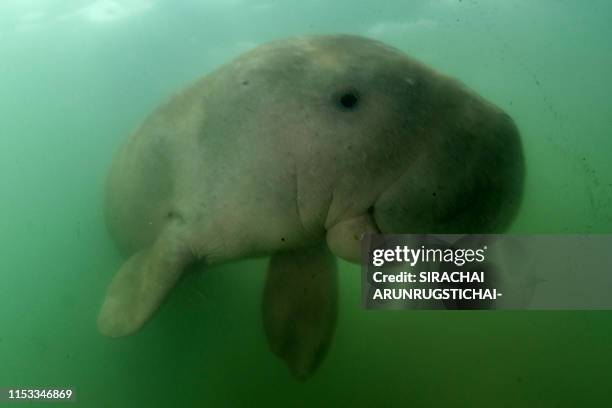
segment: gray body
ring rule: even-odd
[[[264,296],[264,322],[271,348],[286,361],[296,376],[303,378],[311,374],[321,360],[333,334],[337,304],[334,254],[351,261],[360,260],[360,237],[367,232],[400,233],[481,233],[502,231],[511,222],[521,200],[524,167],[519,135],[510,117],[456,81],[438,73],[398,51],[376,41],[354,36],[323,36],[292,39],[266,44],[235,59],[182,91],[150,116],[118,154],[108,179],[106,209],[108,226],[114,239],[129,258],[113,281],[99,319],[101,332],[115,336],[132,333],[149,318],[189,264],[196,262],[209,264],[256,255],[273,255]]]

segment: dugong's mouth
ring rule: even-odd
[[[357,263],[361,261],[361,240],[365,234],[372,233],[381,233],[380,229],[375,222],[371,212],[338,222],[327,230],[327,241],[328,245],[334,254],[348,261]]]

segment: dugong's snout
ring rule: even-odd
[[[457,109],[454,115],[429,134],[432,144],[411,162],[403,173],[387,190],[382,193],[373,206],[373,219],[378,229],[383,233],[492,233],[504,231],[514,218],[521,202],[525,175],[524,160],[519,132],[512,119],[499,109],[478,99],[468,99],[468,104]]]
[[[403,166],[387,187],[376,197],[366,213],[341,220],[327,229],[327,243],[335,255],[352,262],[361,262],[360,238],[366,233],[401,234],[454,233],[458,234],[502,232],[507,228],[517,213],[522,196],[524,180],[524,161],[519,132],[512,119],[497,108],[477,98],[467,99],[468,103],[458,105],[447,112],[447,120],[428,127],[429,131],[422,136],[426,142],[417,143],[422,150],[403,160]],[[405,134],[405,140],[413,140],[410,134]],[[388,165],[382,161],[381,166]]]

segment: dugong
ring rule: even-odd
[[[333,336],[338,306],[336,256],[355,263],[360,260],[361,237],[366,233],[485,233],[502,231],[510,224],[520,204],[524,177],[524,162],[519,132],[509,116],[453,78],[443,75],[399,51],[380,42],[358,36],[334,35],[291,38],[264,44],[240,56],[185,88],[149,116],[118,152],[108,176],[105,210],[109,232],[127,259],[110,284],[97,323],[104,335],[121,336],[135,332],[150,318],[190,264],[211,265],[240,258],[271,255],[263,297],[263,324],[271,350],[285,361],[297,379],[309,378],[323,359]]]

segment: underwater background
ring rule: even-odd
[[[510,113],[521,131],[527,160],[527,184],[522,208],[511,232],[612,233],[612,2],[605,0],[369,0],[174,0],[2,0],[0,12],[0,387],[74,387],[78,401],[64,405],[89,407],[246,406],[565,407],[609,405],[612,358],[612,311],[533,312],[487,311],[363,311],[361,304],[359,266],[340,262],[340,308],[335,339],[320,370],[307,382],[294,381],[284,364],[268,350],[261,323],[261,298],[267,259],[238,261],[188,275],[170,296],[154,319],[134,336],[109,340],[97,333],[96,318],[107,286],[122,260],[105,229],[102,208],[104,179],[115,151],[151,110],[190,82],[257,44],[292,35],[335,33],[360,34],[382,40],[463,82]]]

